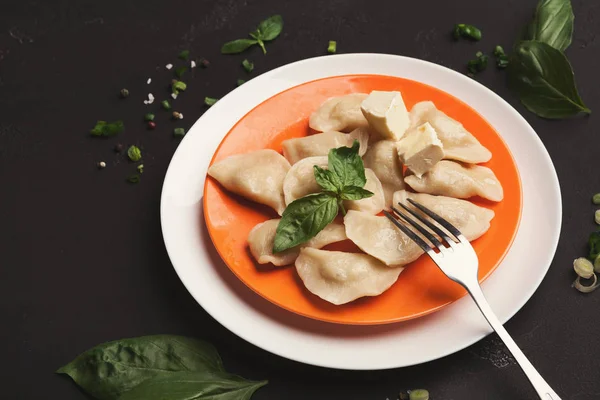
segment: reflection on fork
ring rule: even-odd
[[[411,199],[407,199],[416,209],[411,209],[406,204],[398,203],[403,208],[403,212],[392,206],[392,213],[384,211],[385,215],[406,235],[424,250],[446,276],[466,289],[490,325],[497,333],[521,367],[541,399],[546,400],[560,400],[560,398],[542,377],[513,340],[496,316],[485,298],[478,281],[478,267],[479,263],[477,255],[469,242],[458,229],[434,212]]]

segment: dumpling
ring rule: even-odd
[[[484,166],[472,165],[464,165],[457,162],[442,160],[435,165],[432,169],[420,178],[415,175],[410,175],[405,177],[405,182],[413,189],[418,192],[464,199],[475,196],[479,196],[486,199],[497,202],[503,200],[503,188],[492,170]]]
[[[367,150],[369,135],[367,129],[357,129],[348,134],[335,131],[329,131],[304,137],[285,140],[282,144],[284,157],[293,165],[304,158],[318,156],[327,156],[332,148],[346,147],[351,147],[355,139],[358,140],[360,145],[359,151],[359,155],[364,155]]]
[[[423,254],[423,250],[399,229],[385,216],[377,216],[366,213],[350,210],[344,218],[344,223],[347,237],[364,251],[389,266],[402,266],[414,261]]]
[[[344,201],[344,206],[349,210],[354,210],[366,212],[372,214],[377,214],[385,208],[385,200],[383,188],[381,183],[374,172],[371,169],[365,168],[366,183],[364,189],[371,191],[375,195],[370,197],[359,200],[349,201]]]
[[[302,248],[295,264],[297,272],[308,290],[324,300],[336,305],[344,304],[365,296],[377,296],[384,292],[396,282],[403,267],[389,268],[371,256],[363,254],[321,250],[310,248]]]
[[[361,104],[368,96],[368,94],[360,93],[354,93],[343,96],[329,98],[310,116],[309,123],[310,128],[320,132],[332,131],[340,131],[347,132],[360,127],[368,127],[368,123],[361,110]]]
[[[302,247],[322,248],[329,244],[339,242],[347,239],[344,226],[338,223],[332,223],[327,226],[313,238],[303,244],[273,255],[273,248],[276,231],[280,219],[271,219],[257,225],[251,230],[248,236],[248,243],[251,254],[259,264],[266,264],[271,263],[276,266],[284,266],[292,264],[297,258]]]
[[[443,145],[445,158],[475,164],[489,161],[492,156],[491,152],[486,148],[480,144],[478,140],[457,121],[451,118],[441,111],[437,110],[433,102],[429,101],[423,101],[414,105],[410,112],[411,126],[416,127],[428,121],[434,129]]]
[[[328,165],[328,156],[318,156],[305,158],[296,163],[291,167],[286,176],[283,183],[283,187],[285,202],[286,206],[295,200],[304,196],[321,191],[321,187],[317,183],[314,174],[314,165],[327,169]]]
[[[287,160],[279,153],[270,149],[264,149],[244,154],[234,155],[212,165],[207,173],[230,191],[251,200],[272,207],[280,216],[285,208],[283,189],[283,181],[291,166]]]
[[[403,170],[397,154],[395,142],[390,140],[382,140],[370,146],[363,158],[365,168],[371,168],[381,183],[384,194],[386,208],[392,204],[392,197],[394,192],[405,188],[402,170]]]
[[[466,200],[457,199],[443,196],[437,196],[421,193],[412,193],[405,191],[399,191],[394,194],[394,204],[401,203],[414,208],[407,200],[409,198],[423,205],[436,213],[456,227],[470,242],[482,236],[490,228],[490,221],[494,218],[495,214],[493,210],[478,206]]]

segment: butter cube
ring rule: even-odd
[[[444,155],[443,147],[442,143],[437,136],[435,129],[427,122],[408,132],[405,137],[396,144],[399,160],[419,178],[428,171],[438,162],[443,159]]]
[[[387,92],[385,91],[372,91],[368,97],[361,103],[361,111],[372,129],[384,139],[397,141],[401,139],[406,132],[410,125],[410,120],[409,115],[400,92],[394,91]]]

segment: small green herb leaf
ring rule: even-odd
[[[221,49],[221,54],[233,54],[240,53],[247,49],[253,45],[257,44],[258,42],[257,40],[247,39],[239,39],[237,40],[231,41],[224,44]]]
[[[249,400],[256,390],[267,384],[267,381],[258,382],[250,381],[234,375],[219,371],[202,371],[198,372],[181,372],[147,381],[122,395],[119,400],[203,400]]]
[[[187,61],[189,59],[190,51],[188,50],[182,50],[178,56],[181,60]]]
[[[279,36],[282,30],[283,26],[283,18],[279,15],[275,15],[266,19],[259,24],[258,29],[259,34],[258,38],[264,41],[269,41],[274,39]]]
[[[204,102],[204,104],[210,107],[211,106],[215,104],[218,100],[217,98],[205,97]]]
[[[134,184],[136,184],[140,182],[140,175],[136,174],[132,174],[127,178],[127,182]]]
[[[137,146],[133,145],[128,148],[127,154],[129,158],[131,161],[135,162],[139,161],[142,157],[141,151]]]
[[[169,102],[167,101],[169,100],[163,100],[161,103],[162,108],[166,110],[170,110],[171,108],[171,106]]]
[[[563,51],[571,44],[574,25],[574,16],[572,8],[571,0],[539,0],[534,17],[527,29],[526,39],[543,42],[558,50]]]
[[[158,335],[118,340],[99,345],[81,354],[71,362],[59,369],[57,373],[69,375],[79,386],[98,400],[114,400],[145,381],[161,377],[168,378],[173,377],[175,372],[187,372],[194,371],[200,373],[207,371],[222,373],[223,367],[222,362],[216,350],[209,344],[199,340],[173,335]],[[139,181],[139,175],[134,175],[138,178],[134,183]]]
[[[246,72],[251,73],[254,68],[254,64],[248,60],[246,59],[245,58],[242,62],[242,65]]]
[[[277,227],[274,243],[273,253],[278,253],[296,246],[307,241],[312,238],[330,223],[334,220],[338,212],[338,198],[333,194],[325,192],[303,197],[294,201],[287,206]]]
[[[145,114],[144,120],[147,121],[153,121],[155,119],[155,115],[152,113],[149,113]]]
[[[340,196],[342,200],[359,200],[370,197],[374,196],[374,193],[360,187],[354,186],[349,186],[344,188],[344,189]]]
[[[331,171],[327,170],[316,165],[313,166],[315,179],[319,186],[325,191],[337,193],[341,191],[342,187],[341,183],[339,179],[336,174]]]
[[[238,79],[237,82],[237,86],[240,86],[246,82],[246,81],[242,79]]]
[[[187,66],[179,66],[174,72],[175,76],[179,79],[181,79],[184,74],[187,70],[188,69]]]
[[[577,90],[571,65],[562,52],[543,42],[526,41],[520,43],[516,48],[512,56],[508,70],[511,87],[520,97],[521,101],[527,109],[544,118],[562,118],[572,116],[581,113],[592,113],[584,104]]]
[[[589,254],[588,258],[593,261],[597,260],[596,259],[600,254],[600,231],[596,231],[591,233],[588,240],[589,250]]]
[[[328,157],[328,168],[335,173],[340,181],[342,187],[353,186],[363,187],[366,183],[366,179],[364,169],[364,165],[362,160],[358,153],[360,147],[359,142],[355,140],[352,147],[342,147],[330,150]]]
[[[119,120],[111,123],[107,123],[106,121],[97,121],[96,124],[92,130],[89,131],[92,136],[100,136],[105,137],[114,136],[124,131],[124,126],[123,122]]]
[[[465,24],[456,24],[453,31],[453,35],[456,40],[462,37],[477,41],[481,39],[482,35],[481,31],[473,25]]]

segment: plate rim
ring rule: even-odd
[[[213,245],[226,266],[247,288],[271,303],[287,311],[303,317],[333,324],[364,326],[372,326],[399,323],[423,317],[440,311],[469,294],[466,292],[458,298],[410,316],[378,321],[342,321],[314,316],[291,308],[267,296],[240,276],[236,270],[229,265],[216,243],[212,230],[208,229],[209,236]],[[523,190],[521,176],[516,160],[508,144],[494,126],[473,107],[454,95],[426,83],[399,77],[402,79],[419,83],[444,93],[458,102],[462,103],[489,125],[505,148],[515,169],[518,187],[519,207],[515,228],[510,237],[507,245],[493,267],[484,276],[479,279],[480,285],[484,282],[499,268],[512,246],[517,235],[522,218],[523,204]],[[253,106],[250,110],[234,123],[230,130],[228,130],[220,141],[215,151],[210,158],[209,167],[213,165],[215,159],[229,136],[242,120],[262,105],[280,94],[290,91],[298,87],[322,80],[334,78],[354,78],[362,76],[376,76],[389,78],[400,78],[396,76],[376,74],[341,74],[308,81],[300,83],[275,94]],[[203,185],[203,222],[208,225],[206,192],[209,186],[209,179],[206,178]],[[495,216],[496,221],[499,216]]]
[[[557,248],[562,222],[562,201],[557,173],[553,163],[542,141],[525,119],[509,104],[490,89],[451,69],[423,60],[403,56],[373,53],[355,53],[349,54],[315,57],[284,65],[259,76],[224,96],[216,106],[222,106],[225,100],[243,90],[259,89],[258,82],[276,76],[288,69],[323,60],[357,61],[377,57],[387,62],[394,58],[399,63],[420,64],[429,69],[437,69],[442,75],[449,74],[458,80],[468,80],[480,90],[500,104],[515,118],[515,122],[529,131],[529,139],[533,141],[539,153],[540,161],[550,167],[545,177],[548,184],[544,187],[554,193],[553,215],[555,223],[552,227],[552,237],[545,243],[548,250],[542,260],[537,264],[542,265],[534,282],[523,291],[520,297],[509,311],[504,312],[499,318],[504,323],[518,312],[536,291],[546,275]],[[174,260],[176,247],[169,239],[169,223],[166,219],[169,212],[167,199],[169,183],[174,170],[174,161],[180,154],[193,133],[206,117],[216,111],[212,109],[196,121],[173,155],[165,176],[161,193],[160,211],[161,217],[161,229],[168,255],[175,270],[185,287],[206,312],[226,328],[243,339],[267,351],[289,359],[318,366],[351,370],[374,370],[403,367],[422,363],[441,358],[458,351],[476,342],[491,332],[489,326],[472,335],[462,343],[448,348],[433,355],[427,356],[415,361],[401,362],[371,362],[367,365],[347,364],[342,361],[316,360],[305,353],[292,354],[283,352],[270,343],[257,344],[257,340],[249,337],[248,331],[233,328],[231,322],[204,307],[190,283],[186,281],[183,267]],[[440,88],[464,101],[489,120],[479,109],[450,90]],[[464,303],[464,298],[434,315],[447,312],[449,308],[456,308],[458,303]],[[526,200],[525,185],[522,185],[524,204]],[[288,338],[295,332],[290,328]],[[224,135],[237,121],[233,121]],[[523,219],[518,230],[523,229]],[[385,74],[381,72],[362,72]],[[434,86],[430,81],[424,83]],[[523,169],[519,166],[519,172]],[[522,171],[520,175],[523,180]]]

